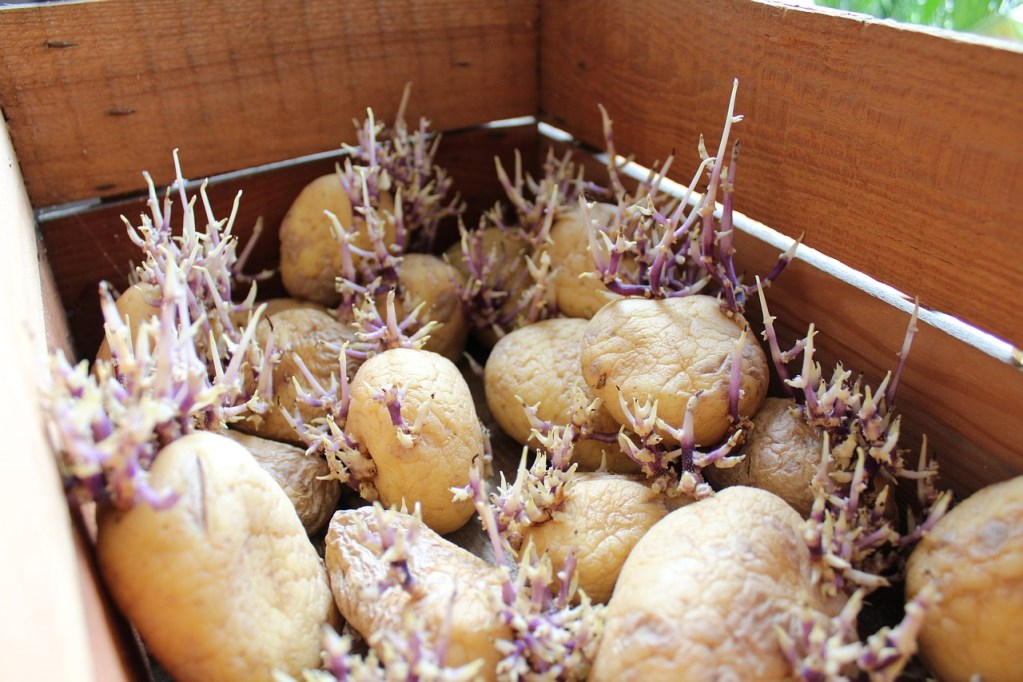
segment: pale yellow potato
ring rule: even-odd
[[[766,491],[745,487],[733,487],[669,513],[640,539],[625,562],[607,609],[603,638],[589,678],[591,682],[635,682],[729,680],[752,682],[790,680],[791,671],[781,649],[775,629],[778,625],[787,631],[799,616],[800,597],[805,594],[814,608],[833,613],[836,605],[820,604],[811,582],[811,559],[802,535],[804,521],[781,499]]]
[[[149,304],[148,300],[159,300],[158,292],[148,293],[142,285],[136,284],[125,290],[115,301],[115,305],[129,329],[133,340],[136,338],[138,328],[142,322],[160,314],[160,308]],[[96,356],[96,360],[111,360],[108,341],[104,336]]]
[[[307,455],[304,449],[293,445],[246,434],[233,430],[226,430],[224,434],[245,447],[261,467],[269,473],[282,488],[294,506],[308,534],[315,534],[327,523],[335,510],[341,493],[340,482],[335,479],[323,479],[330,473],[326,460],[321,455]]]
[[[580,355],[587,320],[575,318],[552,318],[512,331],[497,342],[487,360],[484,372],[484,386],[487,405],[503,431],[518,442],[536,447],[536,440],[530,438],[531,430],[528,418],[516,396],[531,406],[539,403],[538,416],[543,420],[562,425],[570,423],[573,409],[573,396],[576,389],[582,391],[588,404],[596,397],[582,378]],[[576,445],[575,459],[583,469],[596,469],[601,465],[602,456],[606,456],[609,471],[626,472],[638,471],[638,465],[621,451],[617,443],[605,443],[585,438]],[[616,434],[621,426],[601,403],[594,418],[597,431]]]
[[[792,400],[769,397],[753,418],[753,428],[749,438],[739,451],[745,456],[737,465],[726,468],[712,466],[701,470],[706,479],[718,488],[735,485],[747,485],[770,491],[781,497],[805,518],[809,515],[814,501],[813,482],[820,464],[823,446],[823,432],[807,423],[798,411],[798,406]]]
[[[506,312],[512,309],[526,290],[533,282],[528,272],[526,257],[529,253],[529,248],[514,231],[494,227],[487,227],[482,230],[482,235],[484,253],[493,254],[497,268],[508,283],[513,283],[513,289],[509,291],[501,310]],[[463,284],[467,281],[469,274],[459,242],[451,246],[445,253],[445,258],[459,273]],[[492,329],[481,329],[473,326],[470,333],[477,339],[489,347],[493,347],[501,336]]]
[[[363,217],[353,209],[349,195],[340,182],[336,172],[317,178],[304,187],[291,205],[280,226],[280,269],[284,287],[291,296],[326,305],[335,305],[341,298],[337,291],[335,281],[342,271],[342,250],[330,220],[323,212],[328,210],[334,214],[342,226],[349,228],[355,225],[358,231],[352,245],[363,249],[372,250],[372,241]],[[394,240],[393,211],[393,199],[388,193],[380,193],[380,205],[376,207],[384,220],[388,244]],[[361,258],[353,253],[353,262],[359,263]]]
[[[981,489],[950,510],[921,541],[911,554],[907,568],[906,599],[914,598],[928,582],[936,585],[940,598],[927,613],[919,637],[920,657],[931,671],[944,682],[966,682],[975,674],[985,682],[1004,682],[1020,680],[1023,645],[1023,533],[1023,480],[1022,476]]]
[[[453,266],[436,256],[410,253],[403,256],[399,276],[399,284],[407,299],[407,308],[399,304],[398,317],[404,316],[422,302],[426,303],[420,315],[422,321],[435,321],[441,324],[431,332],[425,348],[443,355],[456,363],[464,350],[469,329],[468,322],[464,313],[457,286],[460,275]]]
[[[179,491],[180,497],[172,507],[158,511],[141,502],[125,513],[108,509],[99,514],[97,556],[101,573],[117,605],[134,625],[152,653],[177,681],[271,681],[274,669],[296,676],[305,668],[319,667],[322,625],[336,622],[336,611],[324,567],[286,494],[241,445],[222,435],[202,432],[186,436],[163,449],[154,461],[150,480],[155,489]]]
[[[366,450],[374,461],[377,471],[374,483],[384,507],[421,504],[423,521],[432,529],[443,534],[459,529],[473,515],[474,507],[471,499],[453,503],[450,488],[467,486],[472,460],[484,453],[484,436],[468,386],[458,369],[450,360],[430,351],[400,348],[385,351],[370,358],[360,367],[352,382],[347,430]],[[404,427],[395,427],[382,394],[393,389],[405,390],[399,404]]]
[[[305,391],[310,388],[292,354],[297,354],[320,384],[325,388],[329,387],[331,374],[340,380],[339,349],[343,343],[355,339],[354,328],[337,320],[334,316],[319,306],[281,306],[280,310],[259,323],[256,335],[259,344],[264,347],[272,331],[276,349],[283,351],[281,362],[272,371],[273,398],[270,407],[265,414],[252,416],[232,425],[238,430],[265,438],[301,445],[302,441],[286,419],[282,411],[293,413],[297,407],[302,418],[307,421],[323,414],[297,402],[297,392],[291,377],[297,377]]]
[[[580,209],[576,208],[566,212],[553,223],[550,234],[551,244],[545,248],[551,259],[551,264],[554,269],[554,282],[558,311],[567,316],[589,319],[610,300],[617,297],[597,277],[580,277],[586,273],[593,273],[595,266],[587,229]],[[605,203],[597,203],[589,207],[591,220],[606,224],[612,221],[618,207]]]
[[[768,360],[743,317],[726,315],[715,298],[701,295],[656,300],[637,298],[621,298],[607,304],[591,319],[585,333],[581,357],[583,377],[619,423],[628,424],[618,396],[622,396],[631,407],[631,400],[657,400],[658,416],[675,428],[682,428],[688,399],[696,395],[693,424],[697,445],[710,445],[723,437],[729,426],[728,399],[732,361],[737,341],[745,328],[747,335],[742,354],[740,415],[751,417],[765,400],[769,379]],[[670,442],[674,442],[665,432],[658,430]]]
[[[262,315],[262,320],[286,310],[302,308],[310,308],[318,310],[322,312],[327,312],[323,306],[313,302],[295,298],[281,297],[258,302],[255,307],[262,305],[266,306]],[[246,320],[241,320],[243,325]]]
[[[672,500],[651,490],[650,486],[637,478],[609,473],[581,473],[574,476],[565,498],[564,506],[548,521],[527,527],[523,533],[524,541],[532,541],[538,552],[549,554],[555,570],[559,570],[570,553],[577,559],[578,586],[595,602],[604,603],[610,598],[622,566],[635,545],[650,528],[677,506],[680,500]]]
[[[500,618],[502,579],[496,568],[424,527],[419,528],[417,539],[407,549],[407,565],[415,596],[396,584],[379,593],[377,586],[387,578],[387,567],[361,540],[356,524],[359,519],[375,532],[378,528],[372,507],[338,511],[331,520],[327,533],[325,559],[335,600],[347,622],[371,642],[375,632],[399,631],[406,613],[413,612],[420,618],[431,645],[437,641],[449,612],[451,619],[446,664],[454,668],[478,660],[485,661],[480,674],[487,680],[496,680],[495,669],[501,657],[494,644],[496,639],[509,639],[512,631]],[[402,513],[394,523],[400,534],[406,534],[412,517]]]

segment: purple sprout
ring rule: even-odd
[[[504,657],[497,665],[498,679],[541,679],[561,681],[584,680],[596,655],[603,629],[605,605],[591,603],[587,595],[577,589],[576,560],[571,554],[556,574],[548,556],[538,554],[530,541],[523,548],[513,529],[520,516],[528,517],[532,510],[527,505],[511,514],[501,503],[503,499],[528,500],[523,494],[514,497],[488,493],[479,465],[474,463],[468,486],[452,490],[456,500],[472,499],[484,529],[490,540],[498,567],[503,574],[501,616],[512,632],[511,638],[497,641],[497,647]],[[544,482],[529,481],[522,486],[534,485],[541,497],[551,492]],[[514,571],[508,559],[515,556],[520,557]],[[516,483],[525,479],[523,461]],[[543,472],[567,473],[541,465]]]
[[[781,352],[773,322],[762,294],[760,298],[765,322],[764,337],[790,398],[795,402],[807,423],[820,429],[824,436],[824,449],[814,485],[816,496],[807,524],[806,537],[815,566],[815,579],[825,595],[850,593],[859,588],[875,589],[898,577],[906,550],[941,518],[951,502],[951,493],[936,490],[937,465],[927,457],[925,440],[915,469],[906,461],[907,452],[899,446],[901,419],[894,411],[895,388],[906,361],[916,328],[918,306],[912,315],[895,372],[889,373],[875,390],[838,364],[828,378],[814,359],[814,327],[789,351]],[[900,479],[915,481],[922,521],[918,523],[910,511],[901,518],[894,495]],[[784,364],[793,361],[802,353],[801,373],[791,376]]]
[[[251,239],[241,257],[237,255],[237,237],[232,233],[241,195],[236,196],[230,216],[220,220],[214,216],[206,190],[207,182],[201,183],[199,195],[205,214],[205,228],[200,230],[195,208],[196,197],[188,197],[178,155],[174,150],[175,182],[168,190],[161,207],[151,176],[144,174],[149,190],[149,215],[142,214],[139,226],[134,226],[122,215],[130,240],[143,251],[143,262],[135,268],[133,280],[144,286],[143,290],[153,296],[147,303],[158,308],[168,282],[168,273],[172,264],[182,272],[186,285],[183,292],[190,319],[201,325],[201,333],[196,335],[196,347],[213,370],[214,356],[223,360],[240,341],[245,329],[235,321],[250,318],[255,308],[256,282],[271,276],[269,271],[252,276],[243,275],[241,270],[256,241]],[[171,196],[175,187],[182,213],[180,234],[172,227],[173,205]],[[257,344],[251,344],[247,360],[252,367],[260,367],[263,362]],[[235,284],[248,281],[249,287],[246,297],[238,303],[234,298]]]
[[[476,329],[492,333],[499,338],[517,328],[552,317],[557,314],[549,255],[544,252],[539,253],[539,264],[534,255],[530,255],[529,238],[520,230],[510,228],[503,232],[505,238],[488,248],[486,241],[486,218],[482,218],[479,230],[468,231],[460,221],[459,225],[462,259],[468,276],[465,282],[459,284],[458,291],[469,322]]]
[[[500,337],[516,328],[558,315],[552,284],[553,275],[549,258],[545,251],[554,222],[574,209],[583,195],[603,196],[607,193],[605,189],[584,180],[582,167],[575,163],[570,152],[558,158],[549,148],[541,176],[537,179],[523,173],[521,156],[516,152],[514,177],[510,178],[499,160],[495,159],[496,171],[508,197],[508,206],[499,203],[483,216],[477,229],[470,231],[459,221],[461,256],[469,278],[458,287],[464,308],[473,327]],[[496,244],[488,246],[486,234],[497,235]],[[513,220],[508,220],[505,210],[509,208]]]
[[[777,632],[782,651],[792,668],[795,679],[801,682],[895,682],[900,679],[907,664],[917,652],[917,639],[926,614],[939,598],[934,585],[928,585],[906,605],[904,617],[895,628],[885,627],[867,638],[865,642],[860,640],[857,629],[857,621],[866,591],[861,589],[854,592],[838,615],[831,619],[807,607],[788,631],[778,627]]]
[[[670,157],[659,172],[652,172],[634,193],[629,193],[621,179],[615,157],[611,120],[602,108],[609,171],[619,206],[609,225],[594,220],[585,203],[581,203],[585,222],[590,227],[590,250],[594,257],[594,274],[611,291],[620,295],[665,298],[697,294],[712,284],[724,308],[734,313],[742,313],[749,295],[777,277],[794,255],[794,247],[782,255],[773,270],[755,286],[744,284],[734,265],[733,226],[734,184],[738,155],[738,143],[733,144],[729,164],[724,164],[732,124],[743,120],[734,110],[738,81],[734,81],[717,157],[708,156],[701,136],[699,147],[702,161],[682,198],[670,201],[659,194],[660,185],[672,163]],[[690,207],[691,199],[704,172],[709,172],[708,184],[702,196]],[[716,221],[714,215],[719,191],[722,198],[721,218]]]
[[[441,134],[429,132],[429,120],[421,117],[418,129],[410,133],[404,117],[412,87],[410,83],[405,90],[392,128],[376,121],[371,109],[366,118],[361,125],[356,122],[357,144],[342,146],[349,155],[339,175],[355,209],[381,206],[380,198],[383,192],[394,192],[395,213],[403,216],[401,224],[397,225],[395,244],[399,253],[410,251],[428,252],[432,250],[439,224],[444,220],[458,217],[464,212],[464,204],[457,194],[452,194],[453,180],[435,161],[441,138]]]
[[[193,321],[186,272],[169,259],[161,270],[162,294],[159,316],[141,322],[134,338],[122,319],[106,283],[100,284],[100,298],[112,360],[98,360],[90,374],[84,361],[73,368],[60,351],[51,357],[49,383],[43,392],[43,408],[69,496],[77,502],[92,501],[125,510],[142,501],[158,509],[174,504],[176,493],[154,490],[148,484],[148,471],[162,448],[181,437],[198,430],[220,430],[246,412],[243,369],[262,309],[255,311],[237,342],[227,347],[225,368],[218,353],[208,359],[200,355],[198,341],[203,331],[204,311]],[[213,364],[212,377],[206,361]]]

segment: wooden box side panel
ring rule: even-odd
[[[1012,292],[1023,291],[1023,245],[1018,204],[1023,192],[1023,130],[1019,126],[1023,87],[1023,50],[947,35],[777,3],[746,0],[655,2],[553,0],[542,2],[541,49],[541,107],[544,118],[588,143],[603,148],[598,102],[612,115],[617,146],[647,166],[677,150],[672,177],[687,183],[699,162],[696,145],[702,132],[713,155],[723,125],[732,78],[739,78],[737,112],[746,116],[732,131],[742,140],[735,208],[791,237],[805,234],[805,243],[909,295],[919,296],[923,305],[961,318],[1018,346],[1023,346],[1023,316]]]
[[[0,102],[21,161],[32,205],[38,207],[94,197],[125,194],[143,187],[140,170],[152,170],[158,185],[173,179],[165,159],[176,145],[193,176],[206,176],[337,148],[343,141],[354,142],[353,118],[362,119],[369,106],[384,120],[393,120],[406,81],[414,85],[407,119],[414,124],[427,111],[437,129],[456,129],[504,118],[534,114],[537,109],[536,67],[538,10],[537,2],[470,0],[466,2],[391,0],[376,2],[242,0],[238,2],[114,0],[100,3],[79,3],[0,9]]]
[[[113,624],[117,617],[105,608],[103,596],[89,564],[80,533],[75,533],[55,463],[46,438],[38,397],[38,387],[47,369],[45,348],[66,346],[67,329],[56,287],[46,262],[41,259],[34,219],[5,126],[0,122],[0,253],[0,290],[4,295],[4,322],[0,326],[0,356],[6,359],[0,371],[5,396],[0,401],[0,429],[5,434],[4,473],[0,478],[0,513],[6,521],[0,525],[0,544],[5,558],[0,563],[0,633],[0,679],[126,680],[132,646],[129,640],[119,639]]]

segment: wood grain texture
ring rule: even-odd
[[[158,185],[172,179],[165,162],[172,147],[180,147],[194,175],[210,175],[336,148],[343,141],[354,141],[353,117],[362,118],[368,105],[389,121],[398,107],[405,82],[414,83],[409,121],[428,111],[438,130],[467,127],[492,120],[536,113],[537,2],[520,0],[337,2],[333,0],[241,0],[237,2],[115,0],[22,8],[0,8],[0,105],[8,121],[34,207],[99,196],[120,195],[142,187],[139,168],[158,169]]]
[[[614,121],[618,147],[647,165],[677,149],[673,177],[688,182],[699,161],[695,144],[703,132],[714,154],[724,119],[733,76],[740,80],[737,111],[746,117],[733,131],[742,140],[735,208],[793,237],[805,232],[805,243],[937,308],[1023,347],[1023,316],[1016,300],[1023,287],[1023,235],[1018,203],[1023,194],[1023,48],[1001,48],[973,39],[768,2],[740,0],[631,3],[626,0],[543,0],[541,7],[541,105],[543,117],[581,139],[603,148],[597,104],[603,102]]]
[[[140,214],[147,211],[143,197],[113,202],[43,220],[40,226],[48,260],[56,278],[58,292],[67,316],[78,357],[92,358],[102,339],[102,320],[98,299],[98,284],[102,279],[123,290],[134,262],[139,262],[142,252],[128,239],[121,215],[138,224]],[[277,267],[279,224],[294,198],[309,181],[334,170],[337,159],[326,159],[286,166],[273,171],[212,182],[208,190],[215,216],[226,217],[238,192],[243,192],[234,229],[242,245],[249,243],[257,218],[262,217],[266,228],[252,255],[247,271],[253,273]],[[506,167],[511,167],[515,148],[523,150],[525,167],[535,167],[536,132],[535,125],[509,128],[481,129],[449,134],[442,140],[436,163],[447,169],[467,205],[465,224],[474,227],[480,213],[491,206],[502,192],[494,170],[494,157],[499,155]],[[262,298],[285,295],[278,277],[259,286]],[[455,240],[457,228],[452,224],[444,226],[438,237],[438,248]],[[174,169],[169,153],[159,163],[161,174]],[[182,166],[187,176],[194,177],[191,159],[182,155]]]
[[[107,679],[98,674],[88,645],[85,608],[79,583],[81,565],[76,560],[70,519],[60,480],[47,440],[37,399],[39,382],[45,368],[44,299],[34,221],[5,126],[0,122],[0,256],[0,290],[4,295],[4,315],[0,330],[0,356],[6,360],[0,367],[0,384],[5,388],[0,401],[0,429],[5,435],[3,475],[0,479],[0,548],[0,605],[0,679],[96,680]],[[110,647],[113,637],[100,634],[98,638]],[[59,327],[59,313],[52,320]]]

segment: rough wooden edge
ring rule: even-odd
[[[368,105],[390,121],[398,107],[406,81],[414,86],[407,119],[414,125],[422,112],[428,112],[439,130],[461,128],[509,117],[534,114],[537,108],[536,57],[538,2],[505,3],[392,0],[376,3],[340,3],[333,0],[308,0],[302,3],[269,3],[247,0],[228,4],[189,0],[153,3],[142,0],[0,8],[0,99],[22,166],[33,206],[40,207],[99,196],[121,195],[142,187],[138,168],[161,168],[172,146],[180,147],[196,175],[212,175],[335,148],[343,141],[354,142],[353,117],[362,118]],[[164,185],[172,176],[163,172],[155,181]]]
[[[94,669],[80,579],[81,564],[77,559],[68,509],[45,434],[37,398],[38,382],[45,369],[45,310],[58,313],[53,319],[59,323],[59,311],[44,305],[34,220],[5,126],[0,122],[0,250],[5,264],[0,269],[0,291],[6,292],[4,324],[0,325],[0,356],[7,359],[0,372],[5,397],[0,415],[0,428],[7,436],[4,474],[0,478],[0,514],[6,521],[0,525],[0,547],[4,548],[5,560],[0,563],[0,629],[4,634],[0,648],[0,678],[9,679],[93,680],[110,678],[105,670]]]
[[[746,0],[649,2],[639,11],[627,0],[553,1],[542,1],[541,48],[541,110],[545,119],[589,143],[603,147],[597,103],[602,101],[614,119],[617,144],[647,166],[677,150],[673,178],[687,182],[697,165],[696,142],[706,132],[710,153],[715,153],[733,77],[740,81],[737,111],[746,116],[734,131],[742,140],[735,206],[752,217],[793,237],[803,233],[808,244],[938,309],[1023,347],[1023,315],[1009,291],[1023,291],[1023,240],[1019,239],[1018,197],[1023,196],[1023,132],[1014,113],[1023,99],[1023,48],[997,48],[994,41],[963,37],[777,3]]]

